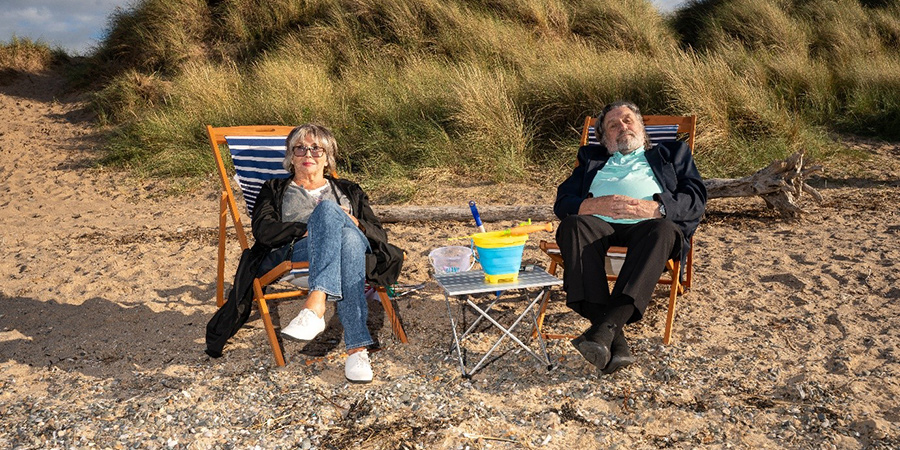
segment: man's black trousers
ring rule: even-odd
[[[682,234],[678,227],[671,220],[661,219],[651,219],[632,224],[622,224],[610,223],[592,215],[572,215],[563,219],[555,235],[565,264],[563,279],[569,307],[579,312],[587,309],[580,302],[594,303],[589,310],[606,310],[626,304],[634,304],[635,311],[628,323],[640,320],[648,305],[652,294],[669,258],[680,258]],[[610,246],[623,246],[628,248],[627,255],[612,291],[610,292],[605,270],[605,256]]]

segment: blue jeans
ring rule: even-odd
[[[327,300],[335,302],[337,314],[344,328],[344,341],[347,349],[351,349],[368,346],[374,343],[367,328],[367,320],[368,310],[364,292],[365,286],[365,255],[370,249],[367,239],[350,218],[335,201],[325,200],[315,207],[307,223],[308,235],[294,244],[291,256],[293,262],[309,261],[309,290],[325,292]],[[258,273],[264,274],[286,259],[290,244],[273,250],[262,263]]]

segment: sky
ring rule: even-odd
[[[108,18],[116,7],[127,8],[134,0],[0,0],[0,42],[9,42],[14,36],[43,42],[53,48],[61,48],[71,55],[85,55],[102,40],[108,23]],[[650,0],[663,12],[672,11],[687,0]]]
[[[124,8],[130,4],[132,0],[0,0],[0,41],[9,42],[14,35],[19,38],[28,38],[34,41],[40,41],[54,48],[58,47],[73,55],[83,55],[100,43],[107,26],[107,19],[117,6]]]

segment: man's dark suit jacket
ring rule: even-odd
[[[681,254],[683,263],[689,248],[689,240],[696,229],[704,212],[707,199],[707,192],[695,164],[690,150],[684,142],[664,142],[655,145],[645,153],[648,162],[656,178],[661,184],[663,192],[654,195],[654,199],[665,206],[666,218],[673,221],[681,229],[684,240]],[[579,148],[577,157],[578,165],[571,174],[558,188],[554,212],[560,219],[577,214],[582,201],[590,196],[589,191],[595,175],[606,163],[610,156],[604,145],[587,145]]]

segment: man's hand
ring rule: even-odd
[[[662,217],[659,211],[659,203],[653,200],[643,200],[621,195],[610,195],[606,196],[587,198],[581,203],[578,214],[582,215],[587,214],[596,214],[606,216],[615,219],[635,219],[658,218]]]

